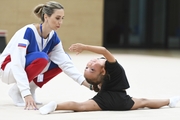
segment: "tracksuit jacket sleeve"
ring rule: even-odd
[[[81,74],[78,70],[74,65],[69,55],[65,53],[63,47],[62,48],[62,44],[61,42],[55,46],[49,55],[51,60],[55,63],[62,69],[64,73],[77,82],[77,83],[82,84],[82,83],[85,79],[82,73]]]
[[[24,34],[22,29],[22,32],[17,33],[19,34],[14,35],[12,39],[16,39],[11,41],[17,41],[13,43],[14,49],[12,53],[10,53],[11,57],[11,61],[12,67],[11,65],[11,70],[16,81],[17,81],[17,85],[23,97],[25,97],[27,95],[31,94],[30,91],[29,85],[29,81],[27,77],[27,75],[25,71],[25,65],[26,59],[25,61],[26,51],[27,47],[29,43],[28,41],[24,39],[22,34]]]

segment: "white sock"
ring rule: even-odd
[[[19,90],[17,86],[17,84],[14,84],[10,89],[8,93],[9,95],[12,99],[15,105],[19,107],[24,107],[25,105],[24,101]]]
[[[49,113],[55,111],[56,107],[57,107],[57,103],[54,101],[52,101],[50,102],[39,109],[40,113],[44,115]]]
[[[174,108],[176,105],[180,100],[180,96],[177,96],[170,98],[169,106],[170,108]]]

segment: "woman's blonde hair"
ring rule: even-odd
[[[44,21],[44,14],[47,14],[49,17],[53,14],[55,9],[64,9],[64,7],[59,3],[54,1],[50,1],[45,4],[41,4],[37,5],[34,9],[34,14],[39,18],[40,18],[43,23]]]

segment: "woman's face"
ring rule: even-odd
[[[105,65],[105,59],[99,59],[95,58],[97,59],[93,59],[87,63],[86,67],[84,71],[84,74],[85,78],[89,79],[90,80],[94,80],[91,82],[95,83],[97,83],[100,82],[96,80],[98,80],[98,76],[101,74],[105,74],[104,63]]]
[[[64,15],[64,10],[62,9],[55,9],[53,14],[49,17],[47,15],[47,21],[49,25],[49,26],[52,30],[56,30],[60,28],[62,23],[63,23]]]

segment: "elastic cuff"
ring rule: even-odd
[[[85,79],[82,75],[76,82],[80,84],[81,86],[84,81]]]
[[[31,92],[28,90],[24,90],[26,91],[21,91],[21,94],[23,98],[28,95],[31,95]]]

